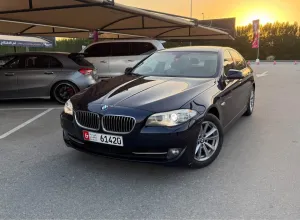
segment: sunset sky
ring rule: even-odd
[[[193,17],[200,19],[202,19],[202,13],[204,13],[205,19],[219,18],[232,17],[236,17],[237,25],[244,25],[250,23],[252,20],[260,18],[262,24],[269,22],[279,21],[300,22],[300,17],[299,13],[300,9],[300,0],[193,0]],[[177,14],[185,16],[190,16],[190,0],[115,0],[116,2],[137,7],[159,11]]]

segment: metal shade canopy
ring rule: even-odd
[[[0,34],[7,34],[33,36],[38,36],[36,35],[43,36],[57,37],[76,38],[90,38],[90,31],[85,29],[74,29],[58,27],[46,25],[38,25],[30,23],[18,22],[8,21],[4,20],[0,20]],[[117,39],[121,38],[124,39],[131,38],[144,38],[145,36],[126,35],[122,34],[105,32],[99,32],[99,39]]]
[[[165,39],[231,39],[235,36],[230,35],[228,31],[219,29],[212,26],[201,24],[198,20],[189,18],[170,15],[131,7],[116,3],[112,0],[0,0],[0,33],[46,36],[69,37],[73,37],[88,38],[88,32],[94,30],[119,34],[142,36],[150,38]],[[13,24],[7,25],[7,21],[20,22]]]
[[[45,25],[40,25],[29,23],[8,21],[4,20],[0,20],[0,33],[2,34],[23,35],[44,36],[62,37],[83,38],[88,38],[88,30],[84,29],[80,30],[76,29],[65,28],[53,26]]]
[[[23,47],[44,47],[49,48],[53,47],[53,43],[49,42],[46,40],[36,37],[15,36],[5,35],[0,35],[0,45],[3,46]]]

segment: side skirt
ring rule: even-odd
[[[227,125],[223,128],[224,130],[224,134],[229,131],[231,127],[236,123],[234,122],[238,122],[236,121],[241,118],[247,110],[247,106],[246,106],[242,109],[243,110],[239,112]]]

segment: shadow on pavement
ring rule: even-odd
[[[61,107],[63,106],[54,101],[49,99],[16,99],[14,100],[1,100],[0,103],[0,108],[45,108],[50,107],[48,108],[55,107]]]

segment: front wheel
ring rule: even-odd
[[[205,167],[209,165],[216,159],[220,152],[222,147],[223,141],[223,131],[222,126],[219,120],[216,116],[211,114],[207,114],[204,119],[201,125],[199,134],[196,141],[194,147],[189,150],[189,163],[190,167],[195,168],[201,168]]]

